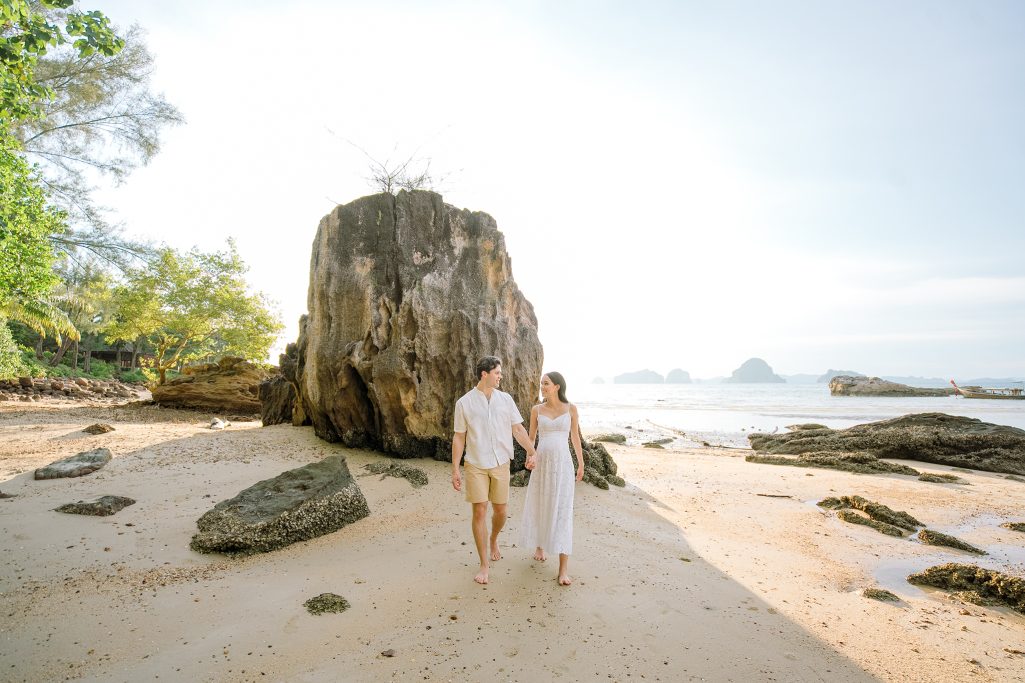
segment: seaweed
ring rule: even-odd
[[[1025,614],[1025,579],[972,565],[953,563],[948,563],[931,567],[921,572],[909,575],[907,579],[909,583],[934,587],[952,592],[967,591],[977,594],[982,599],[993,600]]]
[[[338,595],[331,593],[324,593],[305,601],[304,606],[309,613],[316,615],[327,613],[338,613],[343,612],[350,608],[350,603],[344,598]]]

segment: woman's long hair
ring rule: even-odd
[[[555,372],[548,372],[543,374],[545,374],[551,382],[559,387],[558,394],[558,399],[564,403],[569,403],[566,397],[566,380],[561,373]]]

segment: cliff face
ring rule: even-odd
[[[478,358],[491,354],[503,359],[502,389],[512,395],[525,418],[538,395],[542,358],[534,310],[515,284],[503,236],[491,216],[446,205],[439,194],[423,191],[400,192],[396,197],[386,193],[365,197],[335,209],[321,221],[312,251],[308,311],[297,343],[282,366],[295,395],[290,405],[285,384],[271,392],[281,403],[268,420],[312,424],[319,437],[351,446],[375,447],[401,457],[433,456],[448,459],[455,400],[476,383],[474,368]]]

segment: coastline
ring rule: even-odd
[[[1017,519],[1025,505],[1025,485],[983,472],[957,472],[969,486],[931,484],[894,476],[873,476],[745,463],[742,451],[686,447],[655,450],[608,444],[628,487],[606,491],[578,483],[575,518],[574,587],[560,589],[554,581],[557,562],[533,563],[528,549],[514,547],[525,489],[513,489],[510,520],[502,535],[503,560],[495,564],[488,587],[473,584],[475,558],[466,506],[450,486],[446,462],[407,461],[427,472],[430,484],[415,491],[405,480],[364,474],[363,465],[390,459],[317,440],[310,428],[239,423],[217,433],[207,429],[207,414],[166,409],[52,405],[0,405],[0,490],[18,497],[0,501],[0,534],[8,551],[0,565],[0,605],[4,610],[0,670],[8,680],[138,680],[155,677],[188,680],[515,680],[542,679],[663,680],[1009,680],[1025,677],[1025,656],[1006,651],[1025,639],[1025,614],[957,602],[946,594],[900,583],[900,574],[948,561],[975,562],[975,557],[845,524],[813,504],[826,496],[858,494],[910,512],[933,527],[995,551],[980,562],[1025,577],[1025,535],[996,527],[995,520]],[[371,507],[371,516],[340,531],[264,555],[239,558],[193,554],[187,546],[200,514],[248,485],[332,453],[344,453]],[[115,458],[106,468],[83,478],[33,481],[31,469],[97,445],[111,448]],[[52,512],[58,504],[102,494],[128,495],[139,502],[111,517],[91,518]],[[302,602],[323,592],[339,593],[353,605],[346,613],[312,616]],[[860,591],[875,585],[897,592],[902,601],[890,605],[865,598]],[[112,423],[117,431],[92,437],[79,430],[97,421]],[[950,468],[914,463],[922,471],[949,472]]]

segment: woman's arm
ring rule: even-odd
[[[537,425],[538,422],[537,413],[540,406],[536,405],[531,408],[529,424],[529,431],[528,435],[530,443],[532,446],[536,445]],[[536,462],[536,452],[534,453],[528,453],[525,465],[526,469],[533,470]]]
[[[577,457],[578,463],[577,474],[576,478],[578,482],[583,479],[585,466],[584,461],[584,456],[581,443],[578,415],[576,406],[570,403],[571,421],[571,441]]]

